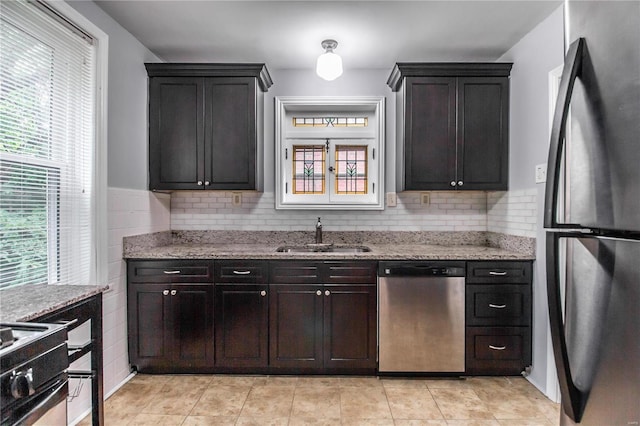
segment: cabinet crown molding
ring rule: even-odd
[[[176,77],[180,76],[197,77],[253,77],[257,78],[260,89],[265,93],[274,84],[265,64],[261,63],[144,63],[149,77]]]
[[[501,62],[484,62],[480,63],[474,62],[398,62],[395,65],[387,81],[387,85],[395,92],[399,90],[405,77],[449,77],[453,76],[460,77],[468,76],[497,77],[509,77],[513,63]]]

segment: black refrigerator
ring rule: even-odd
[[[552,127],[545,200],[544,223],[546,229],[547,283],[551,335],[562,400],[561,425],[640,425],[640,1],[565,1],[565,39],[566,55]]]

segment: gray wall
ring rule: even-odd
[[[265,192],[274,192],[275,169],[274,120],[274,97],[280,96],[386,96],[386,159],[385,170],[386,178],[385,182],[386,192],[395,192],[395,97],[391,89],[385,84],[394,64],[390,64],[389,69],[359,70],[352,70],[346,69],[342,76],[331,82],[323,80],[315,74],[315,70],[269,70],[274,83],[265,97],[265,144],[264,148],[265,158]]]
[[[109,35],[108,102],[108,186],[137,189],[147,189],[148,150],[147,135],[147,77],[143,62],[160,62],[159,58],[150,51],[94,3],[87,1],[73,1],[68,4]]]
[[[548,387],[554,384],[547,383],[547,370],[552,359],[548,359],[548,315],[546,293],[546,278],[544,236],[542,221],[544,194],[544,184],[535,184],[534,173],[536,164],[546,163],[549,143],[549,72],[562,64],[564,56],[563,29],[563,12],[561,6],[509,50],[498,60],[514,62],[511,77],[510,146],[510,190],[536,188],[538,193],[538,208],[536,261],[534,267],[533,358],[533,368],[530,380],[540,389],[547,394],[555,392]]]

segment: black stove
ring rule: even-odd
[[[67,332],[64,325],[31,323],[0,323],[0,425],[32,424],[51,407],[66,400],[68,392],[67,375],[66,371],[68,367]]]

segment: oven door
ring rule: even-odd
[[[7,422],[3,419],[2,425],[67,425],[67,411],[68,379],[65,372],[59,379],[55,380],[44,390],[15,409]]]

